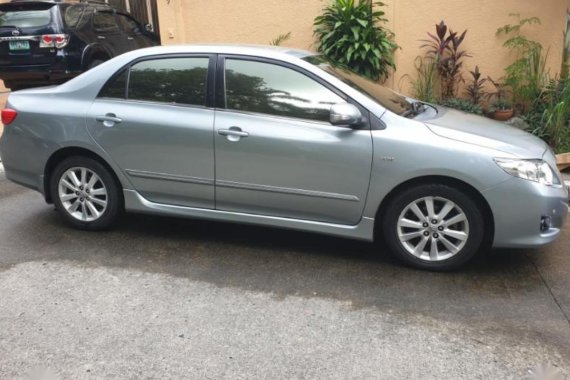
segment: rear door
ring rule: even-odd
[[[40,46],[41,35],[60,33],[62,22],[58,10],[58,6],[52,3],[30,2],[27,3],[14,3],[0,4],[0,72],[2,66],[42,65],[55,63],[56,59],[56,48],[44,48]]]
[[[117,21],[114,10],[107,7],[97,7],[93,16],[92,27],[97,41],[103,45],[112,57],[119,55],[129,50],[129,42],[126,36],[120,28]]]
[[[206,107],[213,102],[213,95],[208,92],[208,81],[212,80],[214,59],[207,55],[153,56],[137,62],[121,72],[106,85],[92,105],[87,117],[87,123],[90,134],[120,167],[138,192],[148,200],[160,203],[205,208],[214,208],[214,162],[213,137],[214,109]]]

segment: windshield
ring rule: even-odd
[[[45,26],[50,24],[51,20],[51,13],[49,7],[42,5],[33,7],[20,5],[16,6],[9,4],[0,7],[0,28],[5,27],[28,28]]]
[[[333,67],[323,56],[309,56],[302,59],[329,73],[355,89],[366,95],[390,111],[399,115],[411,115],[414,111],[413,103],[405,97],[378,83],[348,70],[338,67]]]

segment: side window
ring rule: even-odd
[[[64,20],[66,25],[71,28],[76,28],[79,23],[80,20],[83,13],[84,7],[83,5],[71,5],[66,8],[64,15]]]
[[[288,117],[328,122],[330,118],[330,109],[332,105],[346,101],[341,97],[307,76],[294,70],[274,64],[243,60],[231,59],[225,59],[225,79],[226,105],[228,109]]]
[[[167,58],[150,60],[137,63],[131,67],[130,72],[128,90],[128,99],[205,106],[209,58],[191,57],[187,58]]]
[[[124,68],[120,73],[116,75],[109,81],[105,85],[97,97],[117,98],[124,99],[126,98],[126,90],[128,73],[128,69]]]
[[[93,27],[96,32],[101,33],[113,33],[120,32],[116,21],[115,16],[112,12],[108,11],[97,10],[94,15],[93,22]]]
[[[136,34],[140,34],[140,30],[139,26],[134,20],[127,16],[121,14],[117,14],[117,19],[120,23],[122,29],[129,33]]]

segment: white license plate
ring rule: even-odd
[[[9,41],[9,49],[12,51],[26,50],[30,50],[30,45],[29,41]]]

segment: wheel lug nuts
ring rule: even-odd
[[[437,224],[437,221],[438,220],[434,219],[430,222],[432,222],[432,224]]]
[[[76,191],[75,194],[78,195],[81,193],[78,191]]]
[[[428,227],[429,226],[428,223],[423,223],[423,227]]]
[[[438,237],[439,239],[439,234],[438,233],[434,233],[433,236],[433,237],[437,239]]]
[[[439,231],[443,231],[444,230],[443,226],[442,226],[438,227],[438,229]]]
[[[424,236],[429,236],[429,232],[427,230],[425,233],[424,231]]]

